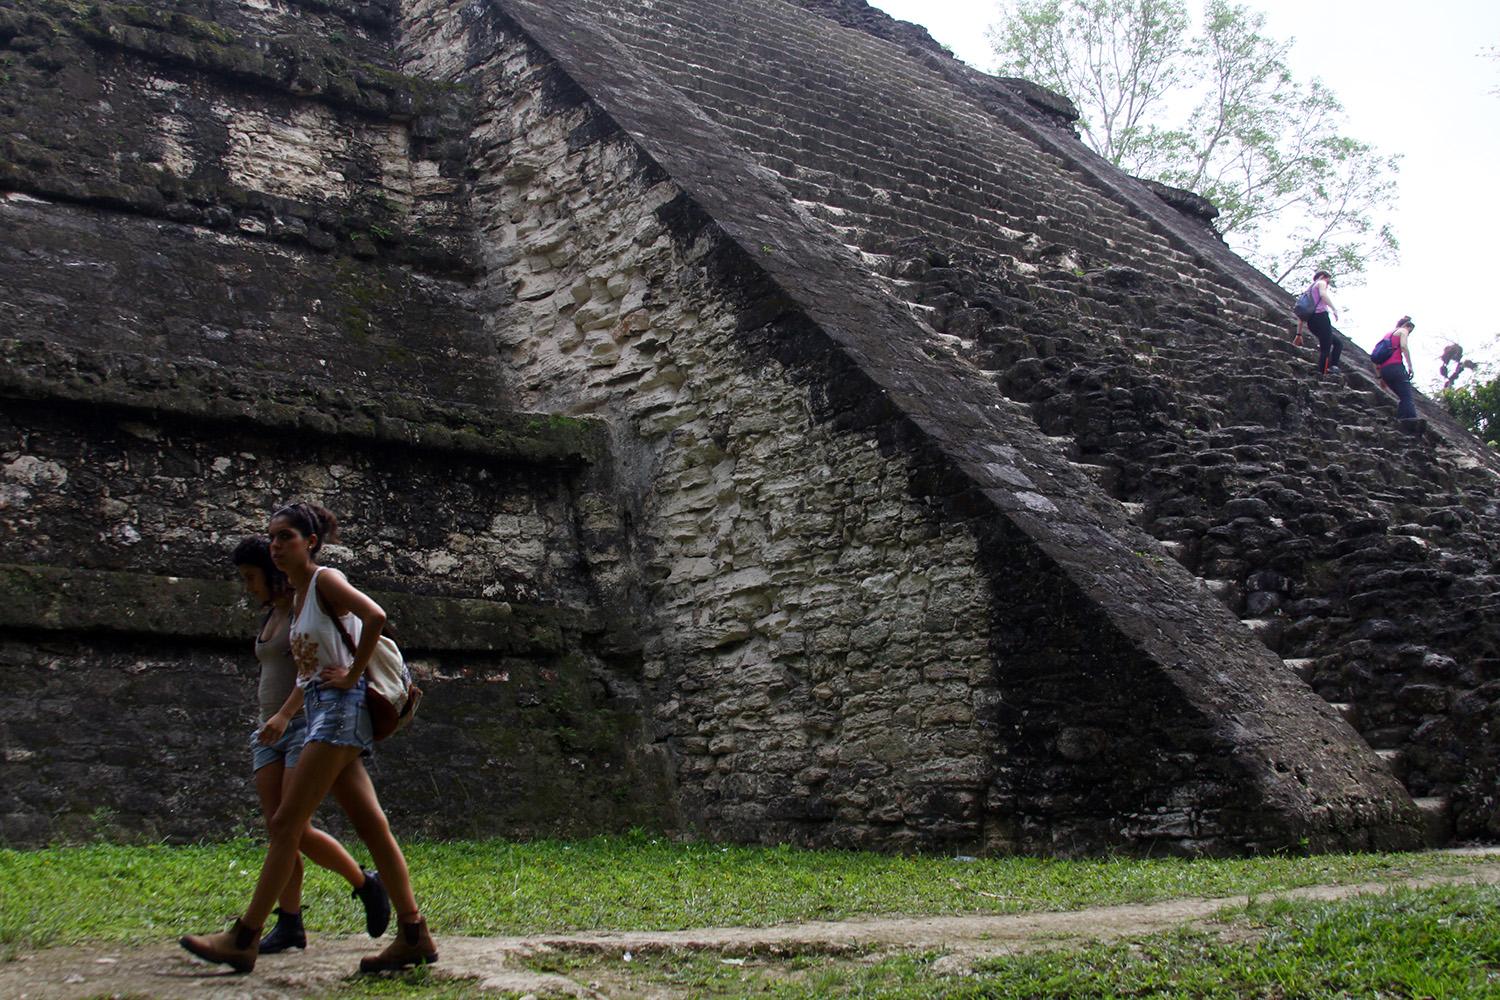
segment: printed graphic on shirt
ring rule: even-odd
[[[319,642],[310,635],[300,634],[292,637],[291,644],[291,653],[297,666],[299,680],[311,677],[318,672],[319,662],[318,654],[319,650]]]

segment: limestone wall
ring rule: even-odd
[[[348,520],[337,560],[390,607],[432,693],[421,724],[378,780],[400,826],[438,834],[579,831],[642,824],[732,839],[903,849],[1185,853],[1410,846],[1419,818],[1390,765],[1468,831],[1489,822],[1483,784],[1493,769],[1483,627],[1458,632],[1488,600],[1488,467],[1452,442],[1420,469],[1392,449],[1371,460],[1332,419],[1336,398],[1280,388],[1293,375],[1256,291],[1060,146],[1054,125],[1009,117],[991,84],[969,85],[925,39],[840,0],[651,3],[292,0],[135,4],[0,0],[0,67],[12,83],[0,132],[0,414],[0,672],[0,839],[23,842],[95,832],[187,838],[254,825],[242,754],[252,668],[223,560],[231,541],[289,495],[314,493]],[[1431,589],[1416,615],[1457,597],[1439,628],[1363,614],[1410,582]],[[1380,760],[1352,730],[1367,717],[1433,752]],[[1238,383],[1192,366],[1207,351],[1225,372],[1268,357],[1276,370]],[[1434,507],[1414,494],[1432,476],[1463,497]],[[1373,503],[1399,530],[1336,520]],[[1336,443],[1297,454],[1298,429]]]
[[[562,833],[672,823],[659,768],[640,734],[638,643],[599,613],[590,569],[620,562],[620,513],[599,464],[609,447],[598,423],[513,413],[513,398],[471,304],[452,122],[467,120],[461,93],[398,75],[390,67],[391,5],[276,0],[241,4],[0,3],[0,54],[5,82],[0,139],[0,571],[0,842],[27,843],[80,836],[200,839],[256,827],[246,748],[254,705],[253,614],[242,606],[227,558],[239,536],[263,530],[269,510],[293,497],[318,498],[342,516],[346,535],[327,555],[388,608],[428,693],[419,725],[390,750],[399,767],[376,766],[383,799],[399,831],[443,835]]]
[[[474,68],[498,106],[474,137],[476,161],[496,165],[475,207],[491,272],[489,298],[506,304],[487,318],[526,406],[606,416],[613,427],[633,510],[637,565],[606,598],[638,613],[654,738],[672,753],[681,805],[689,819],[718,837],[895,848],[976,840],[990,765],[986,736],[996,697],[988,650],[991,599],[970,530],[912,502],[908,472],[865,436],[836,433],[815,419],[808,391],[775,362],[750,356],[734,334],[743,317],[706,282],[694,260],[704,251],[678,245],[657,213],[680,192],[647,168],[629,143],[585,141],[600,120],[588,107],[529,99],[560,87],[554,68],[510,36]],[[459,72],[464,24],[442,5],[430,5],[430,20],[417,17],[406,43],[415,67],[438,76]]]
[[[1174,216],[1154,195],[1104,164],[1056,126],[1029,117],[1003,83],[957,66],[856,3],[753,1],[730,10],[698,0],[668,0],[645,7],[568,0],[576,19],[597,26],[614,63],[639,62],[623,92],[660,80],[683,98],[683,122],[711,121],[719,141],[769,172],[806,221],[857,253],[848,266],[910,303],[925,327],[928,353],[986,373],[1078,465],[1160,540],[1242,619],[1374,743],[1442,830],[1452,822],[1461,836],[1491,835],[1495,828],[1495,638],[1478,611],[1494,594],[1495,459],[1447,417],[1427,408],[1425,436],[1414,442],[1391,423],[1392,403],[1350,352],[1347,373],[1324,385],[1309,384],[1310,359],[1289,347],[1289,329],[1262,277]],[[657,118],[649,123],[669,146],[688,130]]]
[[[387,52],[356,21],[335,28],[322,19],[296,4],[208,4],[195,0],[149,6],[103,2],[85,7],[56,0],[0,3],[0,50],[12,98],[4,107],[9,126],[0,144],[0,175],[8,188],[71,203],[98,204],[268,241],[327,250],[338,245],[360,257],[395,257],[441,273],[463,270],[457,199],[461,149],[445,141],[463,115],[463,95],[395,74],[378,59]]]
[[[495,12],[436,2],[409,7],[405,71],[465,82],[485,110],[474,138],[476,160],[491,170],[476,181],[496,330],[528,403],[608,418],[643,575],[637,605],[658,733],[674,757],[679,795],[691,819],[713,836],[884,846],[986,845],[995,850],[1078,851],[1113,845],[1175,851],[1265,848],[1294,835],[1310,844],[1399,842],[1408,835],[1399,796],[1347,742],[1341,724],[1261,667],[1250,645],[1137,560],[1088,520],[1113,518],[1032,430],[1000,431],[999,400],[961,373],[913,355],[903,321],[830,251],[721,137],[577,17],[526,3]],[[1223,685],[1196,671],[1207,641],[1240,673]],[[1124,609],[1139,587],[1161,602],[1150,626]],[[1288,745],[1312,734],[1333,752],[1315,764]],[[1144,647],[1160,642],[1182,666],[1174,677],[1153,664]],[[1312,784],[1331,797],[1309,809],[1294,789]],[[1226,729],[1222,712],[1243,698],[1242,724]]]

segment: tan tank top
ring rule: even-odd
[[[291,653],[290,638],[290,610],[272,625],[272,634],[263,641],[265,625],[257,632],[254,648],[255,655],[260,665],[258,696],[261,723],[280,709],[296,683],[296,665]]]

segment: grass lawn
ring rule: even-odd
[[[769,997],[781,1000],[856,997],[872,1000],[1109,1000],[1113,998],[1172,998],[1176,1000],[1307,1000],[1424,998],[1470,1000],[1500,997],[1500,886],[1397,890],[1336,902],[1279,901],[1226,911],[1214,926],[1146,937],[1122,943],[962,962],[957,969],[938,952],[874,954],[858,959],[818,955],[730,958],[709,954],[641,956],[627,964],[618,957],[554,955],[532,959],[532,967],[602,987],[609,995],[711,998]],[[441,981],[425,969],[375,983],[363,979],[325,996],[325,1000],[351,1000],[362,996],[439,1000],[496,997],[468,981]]]
[[[571,842],[514,843],[501,840],[410,844],[406,846],[420,903],[433,927],[442,935],[512,934],[605,928],[635,930],[840,919],[879,914],[927,915],[1058,910],[1177,897],[1253,894],[1307,885],[1393,880],[1424,874],[1457,873],[1500,860],[1423,854],[1347,855],[1187,861],[1174,859],[1071,861],[1019,858],[964,860],[941,857],[895,857],[867,853],[683,844],[646,834]],[[244,840],[192,847],[95,845],[0,852],[0,949],[12,951],[66,943],[173,939],[181,932],[215,926],[247,902],[264,849],[257,841]],[[359,911],[341,880],[310,867],[304,896],[308,927],[319,933],[355,934],[361,930]]]
[[[1282,902],[1252,906],[1214,930],[1187,930],[1119,944],[980,961],[970,976],[934,972],[934,956],[897,956],[863,968],[831,967],[757,994],[733,988],[723,996],[764,995],[790,999],[841,996],[906,998],[1064,998],[1087,1000],[1121,997],[1190,998],[1439,998],[1494,998],[1500,995],[1500,889],[1490,886],[1398,891],[1334,903]]]

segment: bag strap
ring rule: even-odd
[[[317,587],[317,581],[316,576],[311,584],[314,599],[318,601],[319,607],[334,625],[351,656],[355,655],[356,645],[343,625],[339,617],[334,615],[323,601]]]

